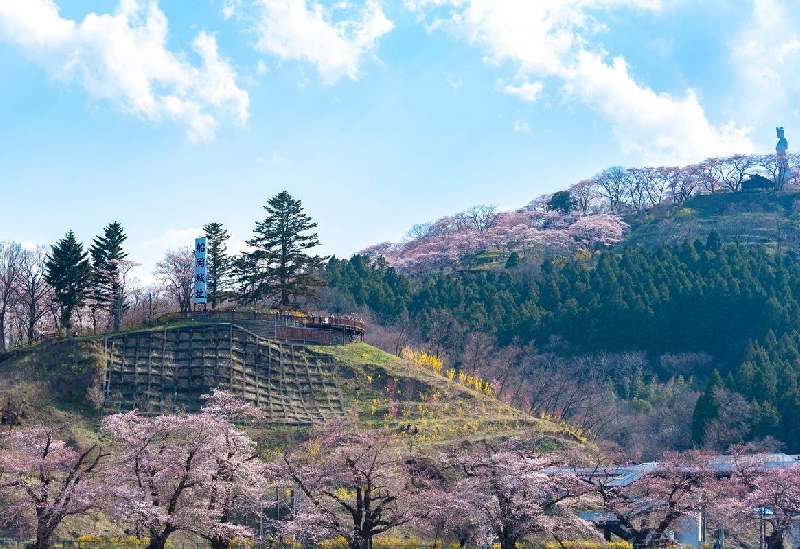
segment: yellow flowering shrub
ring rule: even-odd
[[[632,549],[632,545],[628,542],[624,541],[604,542],[585,540],[567,540],[560,543],[554,542],[549,542],[544,545],[544,549]]]

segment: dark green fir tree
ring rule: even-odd
[[[68,338],[72,335],[72,319],[74,311],[85,303],[90,290],[92,272],[87,253],[81,243],[77,242],[71,229],[64,237],[51,247],[50,253],[47,257],[45,267],[45,280],[53,288],[55,301],[58,306],[60,324],[66,331]]]
[[[254,249],[238,258],[236,270],[242,291],[242,298],[246,303],[269,299],[274,300],[280,306],[288,308],[297,297],[314,295],[317,288],[326,284],[319,275],[325,258],[311,255],[307,252],[319,244],[317,233],[312,231],[318,226],[304,211],[300,200],[294,199],[286,190],[269,199],[264,208],[267,213],[266,219],[256,223],[255,236],[246,242]]]
[[[106,311],[113,322],[115,331],[119,331],[123,304],[122,287],[123,262],[127,255],[121,247],[127,238],[120,223],[112,222],[104,228],[103,234],[95,238],[89,251],[92,265],[92,296],[94,313],[93,317],[96,331],[97,311]]]
[[[216,308],[217,304],[225,299],[226,295],[227,278],[230,270],[230,259],[227,255],[227,247],[226,242],[229,238],[229,234],[221,223],[213,222],[202,226],[207,240],[207,266],[208,270],[207,283],[208,298],[212,309]]]

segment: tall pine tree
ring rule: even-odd
[[[83,250],[83,245],[77,242],[71,229],[64,237],[51,247],[51,251],[46,260],[45,280],[54,289],[54,298],[59,308],[60,324],[66,331],[67,337],[71,337],[72,327],[72,317],[75,310],[84,304],[89,292],[92,273],[87,252]]]
[[[316,288],[325,284],[318,274],[322,268],[324,258],[310,255],[306,252],[319,244],[317,233],[311,231],[318,226],[303,210],[301,201],[294,199],[286,190],[269,199],[264,208],[267,213],[266,219],[256,223],[255,236],[246,242],[254,251],[244,253],[237,262],[237,273],[242,290],[242,297],[245,302],[255,302],[264,299],[274,299],[280,306],[288,307],[296,297],[314,295]]]
[[[724,383],[718,371],[714,368],[705,392],[697,401],[693,415],[691,429],[692,441],[699,446],[702,446],[705,441],[706,435],[706,428],[710,422],[718,417],[719,413],[719,408],[714,394],[720,389],[724,388]]]
[[[207,240],[207,264],[208,268],[207,285],[207,291],[212,310],[216,308],[217,303],[225,299],[225,293],[226,279],[230,269],[230,260],[226,253],[227,249],[226,242],[229,238],[229,234],[221,223],[213,222],[202,226]]]
[[[128,256],[122,249],[122,244],[127,238],[120,223],[112,222],[104,228],[103,235],[96,237],[90,249],[92,264],[92,295],[94,302],[94,306],[98,309],[107,311],[113,320],[115,331],[120,331],[120,308],[122,304],[122,275],[121,262]]]

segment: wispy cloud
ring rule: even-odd
[[[659,0],[556,0],[545,2],[518,0],[405,0],[405,6],[435,21],[438,28],[446,27],[448,31],[484,48],[486,61],[499,65],[510,62],[516,65],[516,77],[525,82],[519,86],[506,85],[502,91],[514,94],[527,101],[535,101],[543,88],[540,78],[557,81],[569,97],[583,102],[605,115],[624,151],[642,155],[646,161],[679,163],[693,161],[707,156],[750,151],[755,147],[749,138],[749,129],[730,122],[719,125],[710,122],[696,93],[689,88],[679,97],[658,92],[636,80],[622,57],[610,58],[596,41],[597,34],[607,30],[592,17],[591,12],[621,8],[657,11],[663,6]]]
[[[155,0],[121,0],[116,10],[110,14],[89,13],[81,22],[61,17],[57,5],[51,0],[3,0],[0,4],[0,40],[15,44],[29,57],[44,66],[53,76],[64,81],[78,81],[93,98],[107,101],[123,110],[152,121],[170,119],[186,127],[189,137],[196,141],[207,141],[213,138],[222,118],[231,117],[244,126],[249,116],[249,94],[236,83],[237,75],[229,62],[220,55],[215,36],[206,32],[199,32],[190,45],[201,61],[197,66],[188,62],[183,54],[167,50],[168,21]]]
[[[144,241],[144,247],[164,251],[172,249],[177,249],[186,246],[193,246],[195,238],[199,237],[203,235],[203,230],[198,227],[194,228],[178,229],[170,228],[158,235]]]
[[[378,0],[363,0],[359,2],[338,2],[326,5],[315,0],[227,0],[223,7],[223,16],[228,17],[238,14],[246,21],[253,21],[257,37],[256,47],[259,51],[273,55],[282,61],[305,61],[314,65],[325,83],[331,84],[344,77],[356,80],[360,77],[364,58],[375,55],[380,38],[392,30],[395,26],[385,15]]]
[[[505,93],[515,95],[528,102],[535,102],[544,87],[544,84],[540,82],[525,82],[518,86],[506,85],[502,88]]]
[[[800,16],[794,4],[779,0],[757,0],[752,3],[752,14],[737,32],[732,33],[730,42],[731,64],[734,69],[732,76],[738,79],[738,86],[741,90],[742,103],[746,105],[746,111],[754,118],[782,116],[793,105],[800,77],[800,42],[797,29],[800,25]]]
[[[288,164],[289,162],[288,160],[279,154],[277,150],[273,149],[271,152],[272,163],[277,164]]]
[[[531,129],[528,123],[523,121],[516,121],[513,127],[515,132],[518,133],[530,133]]]
[[[463,85],[463,80],[459,78],[452,78],[454,77],[448,75],[445,79],[445,82],[452,87],[456,91],[460,90]]]

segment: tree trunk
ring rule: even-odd
[[[37,528],[36,537],[35,543],[33,544],[32,549],[47,549],[50,544],[50,539],[53,533],[51,529],[47,528]]]
[[[212,549],[227,549],[230,545],[231,540],[226,537],[217,536],[210,538],[211,545]]]
[[[355,535],[349,543],[350,549],[371,549],[371,539],[360,535]]]
[[[33,344],[35,338],[36,312],[35,307],[29,307],[29,316],[27,326],[27,336],[29,345]]]
[[[501,549],[516,549],[516,545],[517,539],[512,536],[504,536],[506,535],[500,537],[500,545]]]
[[[783,534],[782,530],[774,529],[772,530],[774,531],[765,537],[765,544],[767,549],[784,549],[784,545]]]
[[[158,532],[150,531],[150,541],[147,549],[164,549],[168,538],[173,531],[173,529],[166,527],[162,532]]]
[[[5,307],[0,313],[0,351],[5,352],[6,350],[6,343],[5,312]]]

